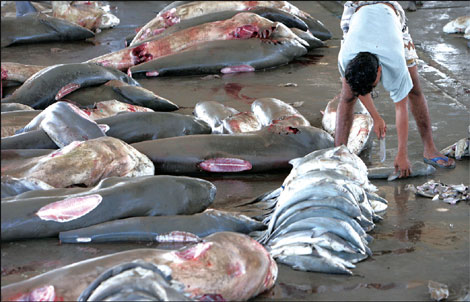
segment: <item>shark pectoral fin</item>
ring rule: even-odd
[[[249,65],[238,65],[236,66],[230,66],[222,68],[220,72],[225,74],[228,73],[248,72],[256,71],[255,70],[255,68]]]
[[[56,94],[55,99],[56,100],[58,100],[69,94],[74,91],[80,88],[80,85],[75,83],[69,83],[60,89],[58,93]]]
[[[252,169],[252,164],[248,161],[236,158],[214,158],[203,161],[197,165],[201,170],[211,172],[239,172]]]

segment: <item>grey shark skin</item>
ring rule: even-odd
[[[41,129],[45,131],[48,136],[52,139],[57,146],[63,147],[75,141],[81,141],[105,136],[104,131],[99,127],[95,121],[91,120],[87,114],[82,111],[76,106],[70,103],[62,101],[59,101],[49,106],[26,125],[24,128],[17,131],[18,134],[32,130]]]
[[[126,112],[114,116],[96,120],[96,123],[109,126],[106,136],[117,138],[129,144],[144,141],[186,135],[207,134],[211,134],[211,128],[207,123],[192,116],[166,112]],[[1,149],[55,149],[60,148],[42,128],[7,137],[1,139]],[[57,130],[55,133],[63,136],[63,132]],[[83,129],[82,133],[92,133]],[[72,128],[77,128],[75,124],[71,124]]]
[[[243,66],[245,71],[251,71],[278,66],[288,63],[295,58],[307,54],[307,49],[296,40],[284,39],[280,38],[276,43],[270,40],[254,39],[212,41],[192,47],[178,53],[158,58],[135,66],[130,69],[133,76],[152,74],[160,76],[167,75],[184,75],[191,74],[224,73],[229,72],[230,68],[234,68],[238,66]]]
[[[314,127],[305,126],[293,127],[285,127],[272,125],[259,131],[239,134],[204,135],[194,135],[149,141],[132,144],[130,145],[150,158],[155,166],[155,173],[182,174],[203,172],[260,172],[292,168],[288,161],[294,158],[301,157],[315,150],[333,147],[333,138],[324,131]]]
[[[247,235],[229,232],[219,232],[204,238],[204,242],[187,246],[180,250],[144,249],[136,249],[81,261],[40,275],[30,279],[1,287],[1,300],[11,300],[35,293],[43,289],[48,289],[57,300],[70,301],[76,301],[89,284],[105,271],[119,264],[133,261],[139,259],[160,266],[167,266],[171,272],[171,276],[173,280],[183,283],[185,292],[192,298],[206,294],[218,294],[228,301],[245,301],[272,287],[277,277],[277,265],[265,248]]]
[[[53,189],[53,187],[39,180],[33,179],[24,178],[20,179],[7,176],[1,176],[1,196],[2,200],[9,197],[13,196],[18,195],[25,192],[39,190],[46,190]]]
[[[23,16],[15,17],[1,17],[1,47],[6,47],[15,44],[23,44],[44,42],[67,41],[84,40],[88,38],[94,37],[94,32],[80,26],[64,20],[52,17],[39,13],[32,13]]]
[[[60,64],[48,67],[42,70],[31,77],[11,95],[3,99],[1,103],[19,103],[24,104],[36,109],[44,109],[51,104],[65,96],[67,94],[76,89],[105,83],[111,80],[119,80],[134,86],[140,86],[140,84],[121,71],[112,68],[100,66],[92,63],[73,63],[69,64]]]
[[[113,80],[102,85],[82,88],[74,91],[67,95],[65,98],[81,108],[88,108],[93,107],[95,103],[108,100],[116,100],[125,103],[149,108],[155,111],[174,111],[179,109],[178,105],[142,87],[130,85],[118,80]]]
[[[48,136],[44,130],[40,129],[35,130],[11,136],[1,138],[1,142],[0,146],[1,150],[27,149],[57,149],[59,148],[53,140]]]
[[[132,143],[178,136],[201,134],[211,134],[211,128],[207,123],[192,116],[175,113],[165,112],[132,112],[128,113],[123,113],[110,117],[96,120],[97,124],[107,124],[110,128],[106,133],[107,136],[118,138],[128,143]]]
[[[1,149],[52,149],[59,147],[64,147],[75,141],[82,141],[105,136],[104,132],[100,128],[95,121],[91,120],[87,115],[74,105],[66,102],[60,101],[48,107],[35,117],[23,128],[16,131],[17,135],[2,138]],[[50,138],[51,144],[46,136]]]
[[[61,243],[100,242],[112,242],[145,241],[157,242],[161,241],[160,236],[173,232],[189,232],[201,238],[216,232],[227,231],[242,233],[247,234],[253,231],[258,231],[263,230],[267,227],[262,223],[244,216],[216,210],[209,209],[201,213],[190,215],[161,216],[147,217],[135,217],[111,221],[84,228],[59,233],[59,238]]]
[[[111,177],[103,180],[95,187],[79,193],[68,195],[66,189],[50,190],[41,193],[48,196],[23,198],[21,194],[1,204],[1,240],[6,241],[30,238],[37,238],[57,236],[60,232],[84,227],[124,217],[190,214],[198,213],[206,209],[213,201],[216,191],[215,186],[210,182],[200,179],[181,176],[145,176],[132,178],[120,177]]]

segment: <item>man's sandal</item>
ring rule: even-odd
[[[426,163],[436,167],[443,168],[451,169],[455,168],[455,161],[454,163],[450,165],[446,165],[438,163],[437,161],[442,160],[446,162],[450,161],[449,160],[449,158],[445,156],[441,157],[439,156],[431,159],[423,158],[423,161]]]

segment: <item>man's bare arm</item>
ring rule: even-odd
[[[384,121],[376,109],[372,98],[370,93],[364,96],[360,95],[358,96],[361,102],[365,107],[368,111],[373,119],[374,123],[374,131],[379,139],[385,137],[386,131],[386,125]]]
[[[346,82],[345,78],[342,78],[342,88],[340,96],[340,100],[338,104],[336,117],[335,138],[335,146],[346,145],[348,140],[350,130],[352,125],[353,117],[353,110],[356,99],[350,87]]]

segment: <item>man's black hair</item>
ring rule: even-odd
[[[373,84],[377,77],[379,63],[378,59],[375,55],[368,52],[359,52],[349,63],[346,68],[345,73],[345,77],[346,81],[350,86],[352,90],[355,95],[365,95],[371,92],[373,88]]]

